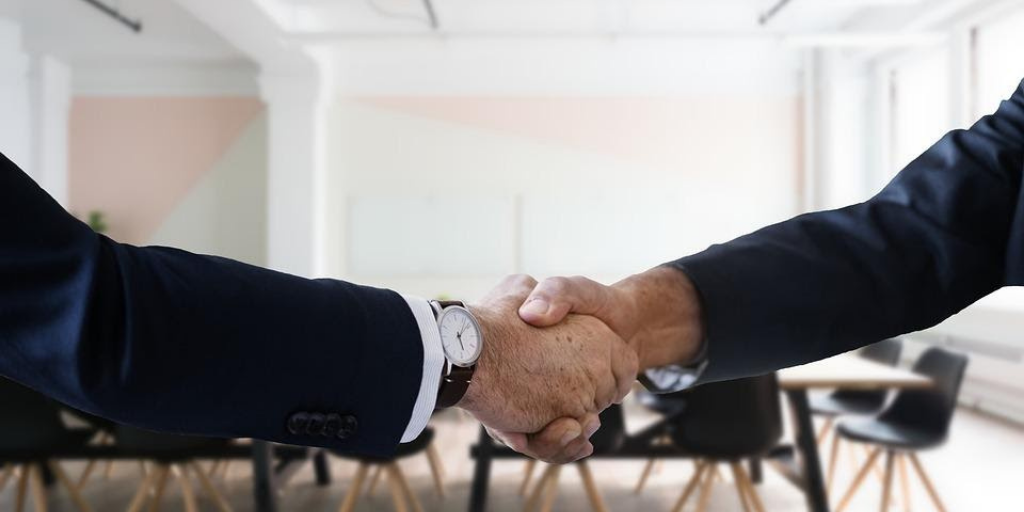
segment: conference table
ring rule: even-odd
[[[793,413],[795,436],[795,455],[787,463],[779,464],[785,476],[805,492],[809,510],[813,512],[826,512],[830,511],[808,396],[809,390],[820,389],[875,390],[884,389],[920,389],[932,386],[931,380],[905,369],[891,367],[859,357],[852,353],[848,353],[805,365],[778,371],[780,388],[786,395]],[[490,469],[493,459],[490,447],[494,445],[482,428],[475,454],[477,458],[471,490],[469,508],[470,512],[485,512]]]

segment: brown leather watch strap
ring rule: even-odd
[[[472,379],[473,374],[475,369],[475,365],[470,367],[460,367],[449,363],[444,366],[443,372],[449,368],[446,374],[442,373],[438,395],[438,399],[436,405],[436,409],[442,409],[451,407],[457,404],[463,397],[467,391]],[[442,312],[446,308],[455,306],[465,308],[465,304],[460,301],[436,301]]]
[[[469,387],[474,371],[475,367],[461,367],[452,365],[451,370],[448,375],[442,377],[439,392],[436,408],[442,409],[451,407],[455,405],[462,399]]]

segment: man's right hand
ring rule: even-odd
[[[491,434],[516,450],[539,459],[556,462],[566,462],[587,456],[592,449],[588,440],[599,425],[597,415],[611,404],[622,400],[635,380],[638,365],[636,353],[604,323],[593,317],[571,315],[558,325],[543,329],[527,325],[517,315],[518,308],[538,284],[528,276],[514,276],[507,279],[478,304],[469,308],[480,323],[485,342],[471,385],[458,405],[471,413],[486,426]],[[543,433],[532,435],[546,427]]]

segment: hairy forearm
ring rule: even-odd
[[[704,336],[704,330],[700,300],[694,285],[684,273],[672,267],[657,267],[625,279],[613,285],[613,289],[624,298],[626,303],[630,304],[628,314],[632,316],[631,323],[636,326],[636,331],[629,341],[638,354],[641,370],[672,364],[686,364],[696,357]]]

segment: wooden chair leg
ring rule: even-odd
[[[152,470],[157,474],[155,486],[155,491],[150,501],[149,512],[159,512],[162,505],[163,497],[166,490],[168,478],[170,473],[169,467],[163,464],[159,464]]]
[[[443,459],[438,451],[436,443],[432,443],[428,446],[427,451],[428,457],[436,462],[436,465],[439,473],[442,478],[446,478],[447,474],[446,469],[443,463]]]
[[[904,512],[911,512],[911,499],[909,483],[906,464],[906,457],[902,454],[897,454],[897,460],[900,477],[902,502]]]
[[[383,472],[384,474],[383,466],[379,465],[375,465],[371,476],[369,485],[366,493],[370,495],[374,494],[378,484],[382,477]]]
[[[7,464],[3,466],[3,471],[0,475],[0,492],[2,492],[8,482],[14,474],[16,465],[12,464]]]
[[[639,480],[634,490],[634,494],[640,494],[645,486],[654,466],[656,459],[651,458],[646,463],[642,472]]]
[[[884,484],[884,474],[883,470],[878,467],[878,462],[877,460],[872,469],[875,475],[879,482]],[[866,443],[861,445],[867,455],[870,453],[870,448]]]
[[[744,480],[740,477],[740,471],[742,471],[742,467],[739,467],[739,463],[733,461],[730,465],[733,475],[734,484],[744,512],[751,512],[750,506],[748,503],[749,500],[747,495],[747,491]]]
[[[139,512],[141,509],[157,475],[154,473],[150,473],[144,476],[142,481],[137,489],[136,493],[129,505],[128,512]]]
[[[422,505],[417,496],[413,492],[404,475],[397,463],[393,462],[388,465],[389,477],[397,482],[407,501],[412,504],[413,512],[424,512]]]
[[[222,463],[222,460],[214,460],[211,465],[207,473],[211,477],[215,477]]]
[[[173,476],[178,483],[181,489],[184,505],[186,512],[198,512],[195,496],[187,473],[184,467],[180,467],[177,465],[172,465],[170,468]]]
[[[45,485],[42,476],[42,469],[40,465],[34,463],[29,465],[29,479],[35,512],[47,512],[48,504],[45,489]]]
[[[820,429],[816,438],[817,443],[819,446],[823,443],[833,426],[835,419],[832,417],[828,417]]]
[[[599,491],[588,463],[584,459],[576,463],[576,464],[593,509],[595,512],[609,512],[607,507]]]
[[[524,477],[522,482],[520,486],[519,493],[521,496],[525,496],[529,487],[537,462],[535,459],[529,459],[526,463],[524,469]]]
[[[736,465],[736,469],[746,491],[746,493],[751,505],[755,512],[765,512],[765,507],[749,475],[743,465],[737,462]]]
[[[83,470],[76,485],[77,488],[82,489],[88,481],[91,475],[94,468],[98,461],[95,459],[91,459]]]
[[[51,460],[46,462],[51,471],[57,478],[60,484],[66,489],[77,508],[81,512],[92,512],[92,508],[83,498],[80,493],[78,485],[73,484],[61,465],[56,461]]]
[[[937,510],[941,512],[946,512],[946,509],[939,496],[934,486],[917,457],[915,453],[911,452],[907,454],[926,489]]]
[[[546,484],[546,493],[544,501],[539,512],[551,512],[559,490],[559,478],[562,467],[561,465],[554,465],[555,470]]]
[[[841,439],[837,432],[833,437],[830,457],[826,481],[826,496],[832,493],[832,485],[834,482],[835,471],[839,455],[839,448]]]
[[[718,474],[716,462],[710,461],[708,462],[709,468],[706,472],[705,481],[701,487],[696,512],[705,512],[707,509],[713,487]]]
[[[388,484],[390,489],[396,512],[406,512],[408,511],[404,494],[399,483],[395,478],[391,477],[390,472],[389,473]]]
[[[217,509],[221,512],[232,512],[232,509],[223,495],[215,488],[207,475],[202,469],[197,462],[193,461],[188,464],[199,481],[204,493],[213,501]]]
[[[673,508],[673,512],[681,512],[689,498],[698,485],[701,481],[707,466],[703,461],[695,461],[695,472],[685,487],[683,492]]]
[[[358,498],[362,490],[363,483],[369,468],[368,463],[360,462],[356,470],[356,472],[351,484],[339,509],[339,512],[353,512]]]
[[[882,451],[880,448],[875,448],[869,456],[866,462],[858,473],[847,492],[836,509],[836,512],[841,512],[844,510],[863,482],[867,475],[872,469],[876,460]]]
[[[535,485],[534,488],[526,502],[523,509],[524,512],[531,512],[537,507],[547,488],[547,484],[555,473],[557,466],[555,465],[549,465],[542,474],[540,478]]]
[[[225,460],[222,466],[220,478],[223,480],[228,480],[229,474],[232,464],[232,460]]]
[[[27,496],[29,476],[29,472],[26,465],[22,465],[19,472],[17,487],[16,489],[15,512],[23,512]]]
[[[432,442],[427,449],[427,456],[436,490],[443,499],[446,495],[444,482],[443,480],[445,471],[439,454],[435,446]]]
[[[894,452],[891,450],[887,450],[886,455],[885,470],[881,505],[880,512],[888,512],[889,505],[891,500],[892,487],[892,483],[894,472]]]

